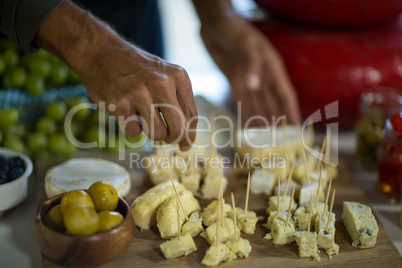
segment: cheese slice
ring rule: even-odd
[[[48,170],[45,177],[45,189],[47,197],[49,198],[68,191],[80,189],[87,189],[94,183],[98,181],[103,181],[109,183],[114,186],[119,196],[124,197],[131,191],[131,180],[130,175],[125,168],[113,162],[98,158],[75,158],[54,167]]]

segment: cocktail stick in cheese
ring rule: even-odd
[[[369,248],[373,247],[376,243],[378,232],[379,231],[377,223],[373,214],[370,207],[356,202],[343,202],[343,211],[342,218],[347,230],[353,241],[352,246],[357,247],[361,249]]]
[[[325,213],[325,215],[320,215],[316,217],[315,226],[315,231],[317,234],[317,246],[320,248],[324,249],[329,256],[338,254],[339,250],[339,246],[336,244],[334,239],[335,237],[335,214],[333,213],[330,214],[330,223],[327,229],[325,228],[327,227],[328,213]]]
[[[205,230],[201,235],[201,237],[204,237],[209,244],[213,244],[216,240],[216,224],[220,224],[219,238],[219,242],[225,243],[229,241],[234,235],[235,231],[239,237],[240,235],[240,230],[238,227],[234,228],[234,222],[232,219],[228,218],[224,218],[223,223],[224,221],[223,227],[221,227],[220,222],[220,221],[214,223]]]
[[[276,178],[275,174],[271,172],[266,170],[264,171],[261,169],[256,169],[251,176],[251,192],[254,194],[262,194],[271,195],[271,194],[276,182]]]
[[[296,210],[297,206],[296,202],[288,195],[285,196],[280,198],[279,203],[279,210],[282,211],[288,211],[288,208],[291,201],[292,199],[292,203],[291,210],[292,213]],[[278,209],[278,196],[271,196],[269,199],[269,205],[266,211],[269,215],[272,211],[277,211]]]
[[[217,266],[220,262],[224,261],[228,262],[234,260],[232,259],[236,259],[236,254],[231,251],[227,245],[220,243],[219,242],[217,246],[215,243],[208,248],[204,257],[200,264],[202,264],[206,266]]]
[[[219,194],[220,178],[220,172],[219,170],[215,170],[209,169],[205,178],[204,177],[204,182],[201,188],[201,192],[203,197],[207,199],[219,199],[220,193]],[[223,192],[224,192],[228,184],[228,179],[224,176],[223,175],[222,180],[223,180],[222,185]]]

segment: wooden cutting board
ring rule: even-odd
[[[255,234],[249,235],[242,233],[242,237],[248,239],[252,246],[252,251],[248,259],[237,259],[228,263],[221,263],[220,266],[233,267],[292,267],[319,266],[402,267],[402,260],[397,250],[380,222],[378,220],[379,230],[377,243],[374,248],[361,250],[352,246],[350,237],[345,228],[341,218],[343,201],[355,201],[368,204],[363,192],[356,184],[347,169],[345,164],[341,162],[339,166],[339,177],[333,181],[333,185],[336,189],[336,198],[333,209],[336,215],[336,234],[335,241],[340,247],[340,253],[330,259],[323,249],[320,254],[321,261],[314,261],[310,258],[299,258],[298,253],[298,248],[295,242],[289,245],[274,245],[270,241],[263,239],[268,230],[261,225],[266,223],[267,216],[266,212],[268,196],[250,194],[249,209],[256,211],[258,215],[264,216],[264,220],[258,223]],[[136,230],[133,241],[127,251],[117,259],[103,266],[104,267],[206,267],[200,264],[209,245],[203,238],[198,237],[194,239],[198,250],[188,256],[170,260],[165,260],[158,246],[165,241],[160,238],[157,227],[153,227],[151,230],[143,231]],[[130,205],[134,199],[152,186],[145,176],[143,171],[131,166],[129,161],[121,161],[110,155],[97,154],[89,156],[103,158],[114,161],[126,167],[130,172],[132,179],[132,191],[125,199]],[[226,201],[230,203],[230,192],[234,192],[237,207],[243,207],[244,203],[246,187],[246,177],[244,170],[226,169],[226,175],[229,179],[229,185],[224,196]],[[44,188],[44,176],[48,168],[60,163],[60,159],[38,163],[36,172],[38,205],[46,199]],[[43,257],[42,262],[43,267],[59,267]],[[211,200],[199,200],[203,209]]]

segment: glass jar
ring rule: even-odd
[[[357,154],[360,161],[364,168],[370,170],[375,170],[377,167],[377,150],[383,136],[383,130],[387,118],[394,114],[402,111],[402,91],[391,88],[383,87],[380,87],[372,89],[366,91],[361,94],[360,107],[361,116],[357,126]]]
[[[381,149],[379,150],[378,169],[378,185],[380,190],[394,200],[398,202],[401,198],[402,167],[402,112],[394,115],[386,121],[384,132],[384,136],[381,143]]]

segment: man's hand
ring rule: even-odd
[[[104,103],[108,113],[116,119],[123,132],[129,136],[138,136],[142,131],[153,140],[163,140],[169,143],[179,143],[181,150],[188,150],[195,138],[195,131],[197,123],[197,114],[192,91],[191,83],[185,70],[179,66],[171,64],[138,48],[122,39],[111,29],[88,13],[69,2],[65,1],[54,10],[43,23],[35,38],[35,43],[64,59],[77,73],[84,83],[92,100],[97,104]]]
[[[270,120],[272,116],[286,115],[290,123],[300,122],[300,115],[297,96],[288,76],[281,58],[276,50],[265,37],[253,26],[236,14],[228,0],[211,1],[207,0],[193,0],[201,21],[201,35],[206,46],[212,57],[228,79],[233,91],[236,101],[240,101],[242,105],[242,117],[243,125],[251,116],[260,115]],[[263,124],[262,120],[253,120],[249,126]]]

